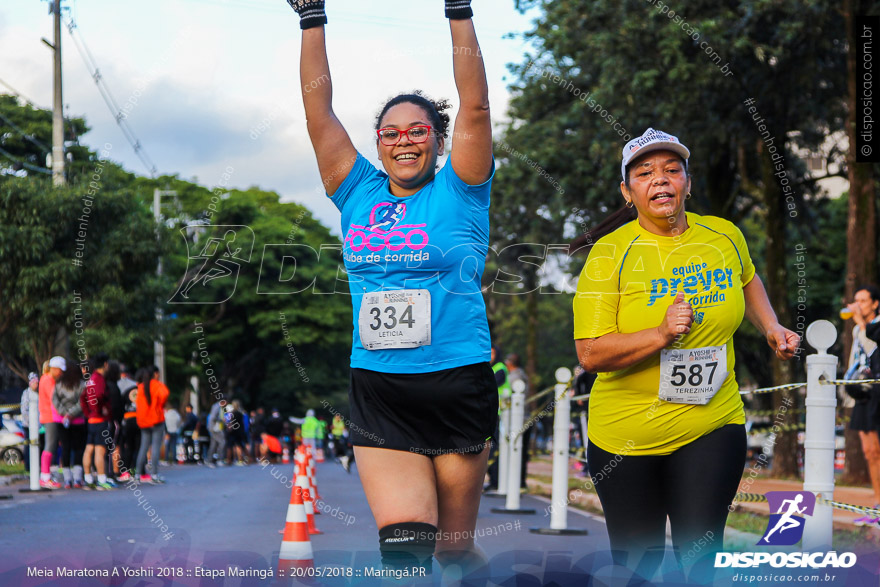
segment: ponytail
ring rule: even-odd
[[[588,252],[591,248],[598,240],[637,218],[637,213],[634,208],[624,206],[608,216],[592,229],[579,236],[571,243],[569,254],[573,255],[583,250]]]
[[[154,374],[159,370],[156,366],[149,366],[141,369],[140,374],[138,378],[140,383],[143,385],[144,395],[148,406],[151,405],[152,401],[150,390],[150,384]]]
[[[594,243],[603,237],[609,234],[628,223],[637,218],[637,213],[634,207],[628,207],[624,206],[619,209],[607,217],[595,227],[587,233]]]

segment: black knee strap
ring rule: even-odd
[[[417,522],[405,522],[385,526],[379,530],[379,536],[380,550],[383,566],[392,568],[421,567],[425,569],[427,574],[431,573],[433,554],[436,545],[437,527],[430,524]]]

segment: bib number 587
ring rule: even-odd
[[[708,379],[705,385],[712,385],[715,373],[718,365],[717,361],[705,363],[705,365],[698,363],[691,364],[689,368],[685,365],[679,364],[674,365],[672,370],[670,383],[676,387],[680,387],[687,383],[691,386],[695,387],[703,385],[705,372],[708,371]]]

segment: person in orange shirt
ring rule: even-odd
[[[58,448],[59,436],[58,427],[62,420],[54,408],[52,400],[55,388],[55,383],[66,369],[66,360],[60,356],[55,356],[48,361],[48,371],[44,371],[39,383],[38,406],[40,423],[45,429],[45,440],[44,449],[41,455],[41,467],[40,484],[42,488],[57,489],[62,486],[51,479],[50,467],[54,456]]]
[[[165,482],[158,476],[158,466],[160,454],[160,448],[165,434],[164,419],[164,408],[169,396],[169,390],[159,379],[159,369],[155,366],[150,366],[142,369],[138,375],[138,384],[136,400],[136,419],[141,432],[140,448],[137,460],[136,473],[140,481],[156,484]],[[145,470],[148,447],[151,447],[151,474],[147,474]]]

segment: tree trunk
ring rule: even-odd
[[[867,283],[876,283],[876,210],[872,164],[856,162],[857,90],[856,50],[858,41],[854,16],[865,13],[860,0],[844,0],[844,14],[848,46],[847,63],[847,99],[848,111],[846,129],[850,147],[847,156],[849,190],[847,228],[847,252],[845,282],[845,300],[851,301],[858,286]],[[864,484],[869,482],[866,464],[861,452],[861,447],[857,432],[847,430],[845,435],[846,447],[846,463],[841,482],[849,484]],[[847,321],[844,328],[844,354],[841,361],[845,370],[852,343],[851,323]]]
[[[758,141],[758,147],[763,189],[764,205],[766,212],[766,231],[767,237],[765,258],[766,264],[766,287],[769,299],[780,323],[784,325],[790,324],[790,313],[787,296],[787,273],[786,258],[788,251],[785,239],[785,223],[789,218],[784,196],[778,180],[774,175],[774,167],[769,150],[762,141]],[[799,470],[797,460],[797,430],[785,431],[776,431],[772,471],[773,476],[782,477],[799,477]],[[786,399],[791,400],[790,406],[797,410],[797,394],[793,391],[773,392],[774,424],[779,423],[783,426],[794,423],[793,410],[788,408],[778,421],[776,416]],[[772,365],[773,373],[773,386],[792,382],[792,370],[790,362],[780,361],[774,358]],[[777,148],[784,150],[785,141],[783,139]],[[772,136],[783,138],[781,133]],[[768,346],[766,352],[772,353]]]
[[[529,383],[526,392],[527,398],[535,393],[537,381],[538,317],[538,297],[539,293],[537,284],[538,282],[537,277],[531,267],[527,267],[526,274],[527,300],[527,329],[526,352],[526,364],[525,366]]]

